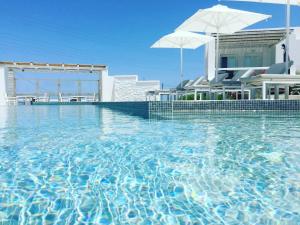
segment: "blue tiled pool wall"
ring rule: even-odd
[[[184,101],[162,102],[116,102],[98,103],[98,105],[133,115],[140,116],[144,118],[165,118],[170,116],[174,116],[174,114],[181,115],[191,115],[209,113],[222,113],[222,111],[235,111],[239,112],[243,111],[248,112],[252,112],[256,113],[260,111],[299,111],[300,114],[300,100],[246,100],[242,101]]]
[[[222,110],[231,111],[257,110],[265,110],[263,111],[272,110],[300,110],[300,100],[245,100],[243,101],[196,101],[198,102],[192,101],[185,101],[163,102],[149,102],[150,105],[149,108],[150,113],[157,112],[190,112],[207,110],[212,111],[218,111]]]
[[[149,118],[149,102],[103,102],[96,104],[102,107],[105,107],[110,109],[115,110],[126,113],[131,115],[138,116],[145,118]]]

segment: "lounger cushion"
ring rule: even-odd
[[[201,82],[205,80],[205,77],[201,76],[203,77],[200,77],[196,78],[192,84],[191,85],[191,86],[201,84],[199,83],[203,83]]]
[[[227,76],[228,78],[228,73],[219,73],[218,75],[218,79],[217,81],[216,76],[213,80],[212,79],[210,83],[212,84],[216,84],[222,82]]]
[[[285,72],[286,67],[285,63],[277,63],[279,64],[274,64],[271,66],[270,67],[266,72],[266,74],[284,74]],[[293,61],[290,61],[289,64],[289,68],[293,65]]]
[[[248,78],[252,76],[253,75],[255,75],[255,70],[251,69],[247,70],[240,78]]]
[[[185,80],[181,82],[176,88],[176,90],[183,90],[183,88],[191,81],[189,80]]]
[[[241,86],[241,81],[235,81],[229,80],[225,80],[223,81],[222,82],[223,86]]]
[[[245,73],[245,71],[239,71],[236,73],[235,74],[232,78],[231,81],[238,81]]]

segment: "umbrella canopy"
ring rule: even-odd
[[[300,6],[300,0],[231,0],[234,1],[253,2],[265,3],[278,4],[285,4],[287,5],[286,14],[286,50],[285,59],[284,59],[286,63],[286,74],[290,73],[289,72],[289,64],[288,60],[289,56],[289,44],[290,26],[290,5],[295,5]]]
[[[276,4],[287,4],[289,3],[291,5],[300,5],[300,0],[233,0],[231,1],[236,1],[251,2],[267,3]]]
[[[165,48],[192,49],[196,49],[201,46],[207,43],[213,39],[212,37],[195,33],[183,31],[177,31],[175,32],[164,36],[159,40],[153,44],[151,48]]]
[[[252,12],[234,9],[221,5],[217,5],[207,9],[201,9],[188,19],[181,25],[176,29],[179,30],[196,32],[217,33],[216,60],[216,80],[218,73],[219,49],[219,33],[227,34],[231,34],[241,30],[260,21],[265,20],[271,17],[270,15],[261,14]]]
[[[176,48],[180,49],[180,66],[181,70],[180,75],[181,79],[181,83],[182,85],[183,77],[183,49],[195,49],[209,42],[214,39],[211,36],[203,35],[190,32],[182,31],[176,31],[176,32],[166,35],[159,40],[150,47],[153,48]]]
[[[265,20],[271,17],[270,15],[261,14],[252,12],[234,9],[221,5],[217,5],[207,9],[201,9],[188,19],[181,25],[176,29],[178,30],[198,32],[231,34],[241,30],[260,21]]]

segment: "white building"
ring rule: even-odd
[[[286,32],[285,28],[280,28],[274,29],[245,30],[229,35],[220,35],[220,49],[219,70],[230,72],[236,71],[240,68],[264,68],[269,67],[273,64],[283,62],[283,55],[282,44],[285,43]],[[291,28],[290,43],[290,52],[289,57],[294,63],[291,69],[291,74],[300,74],[300,28]],[[206,69],[205,73],[210,81],[215,77],[215,41],[211,41],[206,47],[205,54],[205,59]]]
[[[139,81],[137,75],[110,76],[107,74],[103,74],[101,82],[102,84],[102,102],[113,102],[136,101],[145,101],[147,92],[151,91],[155,91],[160,89],[160,81],[156,80],[150,81]]]

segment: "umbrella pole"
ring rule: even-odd
[[[287,16],[286,20],[287,18],[286,25],[286,50],[285,63],[286,71],[285,69],[286,74],[289,74],[289,53],[290,48],[289,43],[290,27],[290,0],[287,0],[287,7],[286,12]]]
[[[183,49],[181,46],[180,53],[180,74],[181,88],[183,88]]]
[[[216,82],[218,82],[218,78],[219,62],[219,32],[217,32],[216,37],[216,57],[215,62],[216,60],[215,65],[215,78]]]

